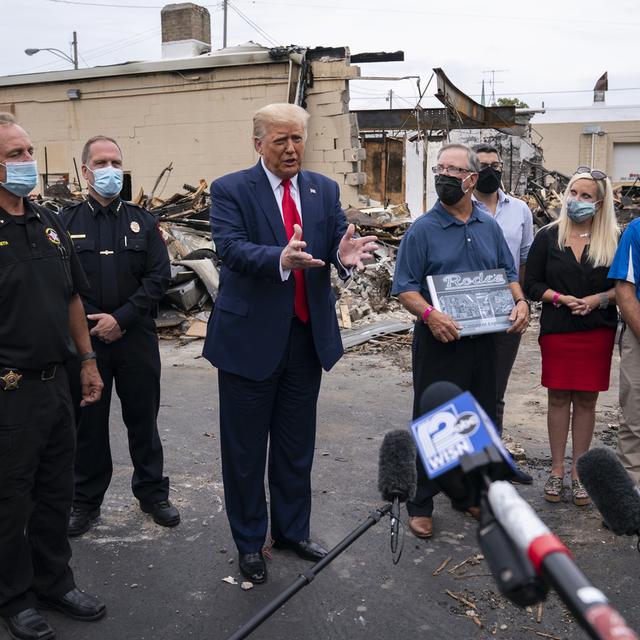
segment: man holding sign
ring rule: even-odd
[[[514,302],[509,318],[512,324],[508,332],[523,333],[529,323],[529,308],[519,283],[514,262],[500,227],[490,215],[481,211],[471,200],[478,177],[479,162],[475,153],[464,145],[452,144],[441,147],[434,169],[436,190],[439,198],[434,207],[412,225],[404,236],[399,250],[392,292],[406,309],[416,317],[412,351],[414,396],[413,419],[420,417],[419,401],[423,391],[433,382],[448,380],[471,392],[493,421],[496,408],[496,368],[494,342],[491,334],[461,337],[459,324],[451,316],[432,307],[426,276],[496,269],[505,269]],[[427,538],[433,533],[433,497],[439,490],[426,476],[422,464],[418,461],[418,487],[415,499],[407,503],[410,530],[418,537]]]

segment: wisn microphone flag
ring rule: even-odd
[[[446,473],[459,465],[460,458],[480,452],[489,447],[495,447],[500,453],[506,463],[515,471],[516,468],[510,455],[502,443],[493,423],[485,411],[469,392],[464,392],[432,410],[412,422],[411,427],[412,433],[425,469],[430,479],[434,479]]]

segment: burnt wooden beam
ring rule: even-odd
[[[396,51],[394,52],[371,52],[352,54],[350,58],[351,63],[356,64],[381,62],[404,61],[404,51]]]

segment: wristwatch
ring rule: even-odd
[[[531,310],[531,306],[529,301],[525,298],[519,298],[514,301],[514,305],[516,305],[521,302],[525,302],[527,305],[530,314]]]
[[[599,298],[600,302],[599,307],[601,309],[606,309],[609,305],[609,298],[607,293],[603,292],[599,294]]]

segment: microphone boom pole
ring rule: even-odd
[[[230,636],[226,640],[242,640],[246,638],[260,625],[299,591],[306,586],[328,565],[369,529],[380,521],[382,517],[389,513],[393,505],[389,503],[371,512],[366,521],[362,524],[328,552],[326,556],[313,565],[306,571],[300,574],[295,581],[249,620],[243,626]]]

